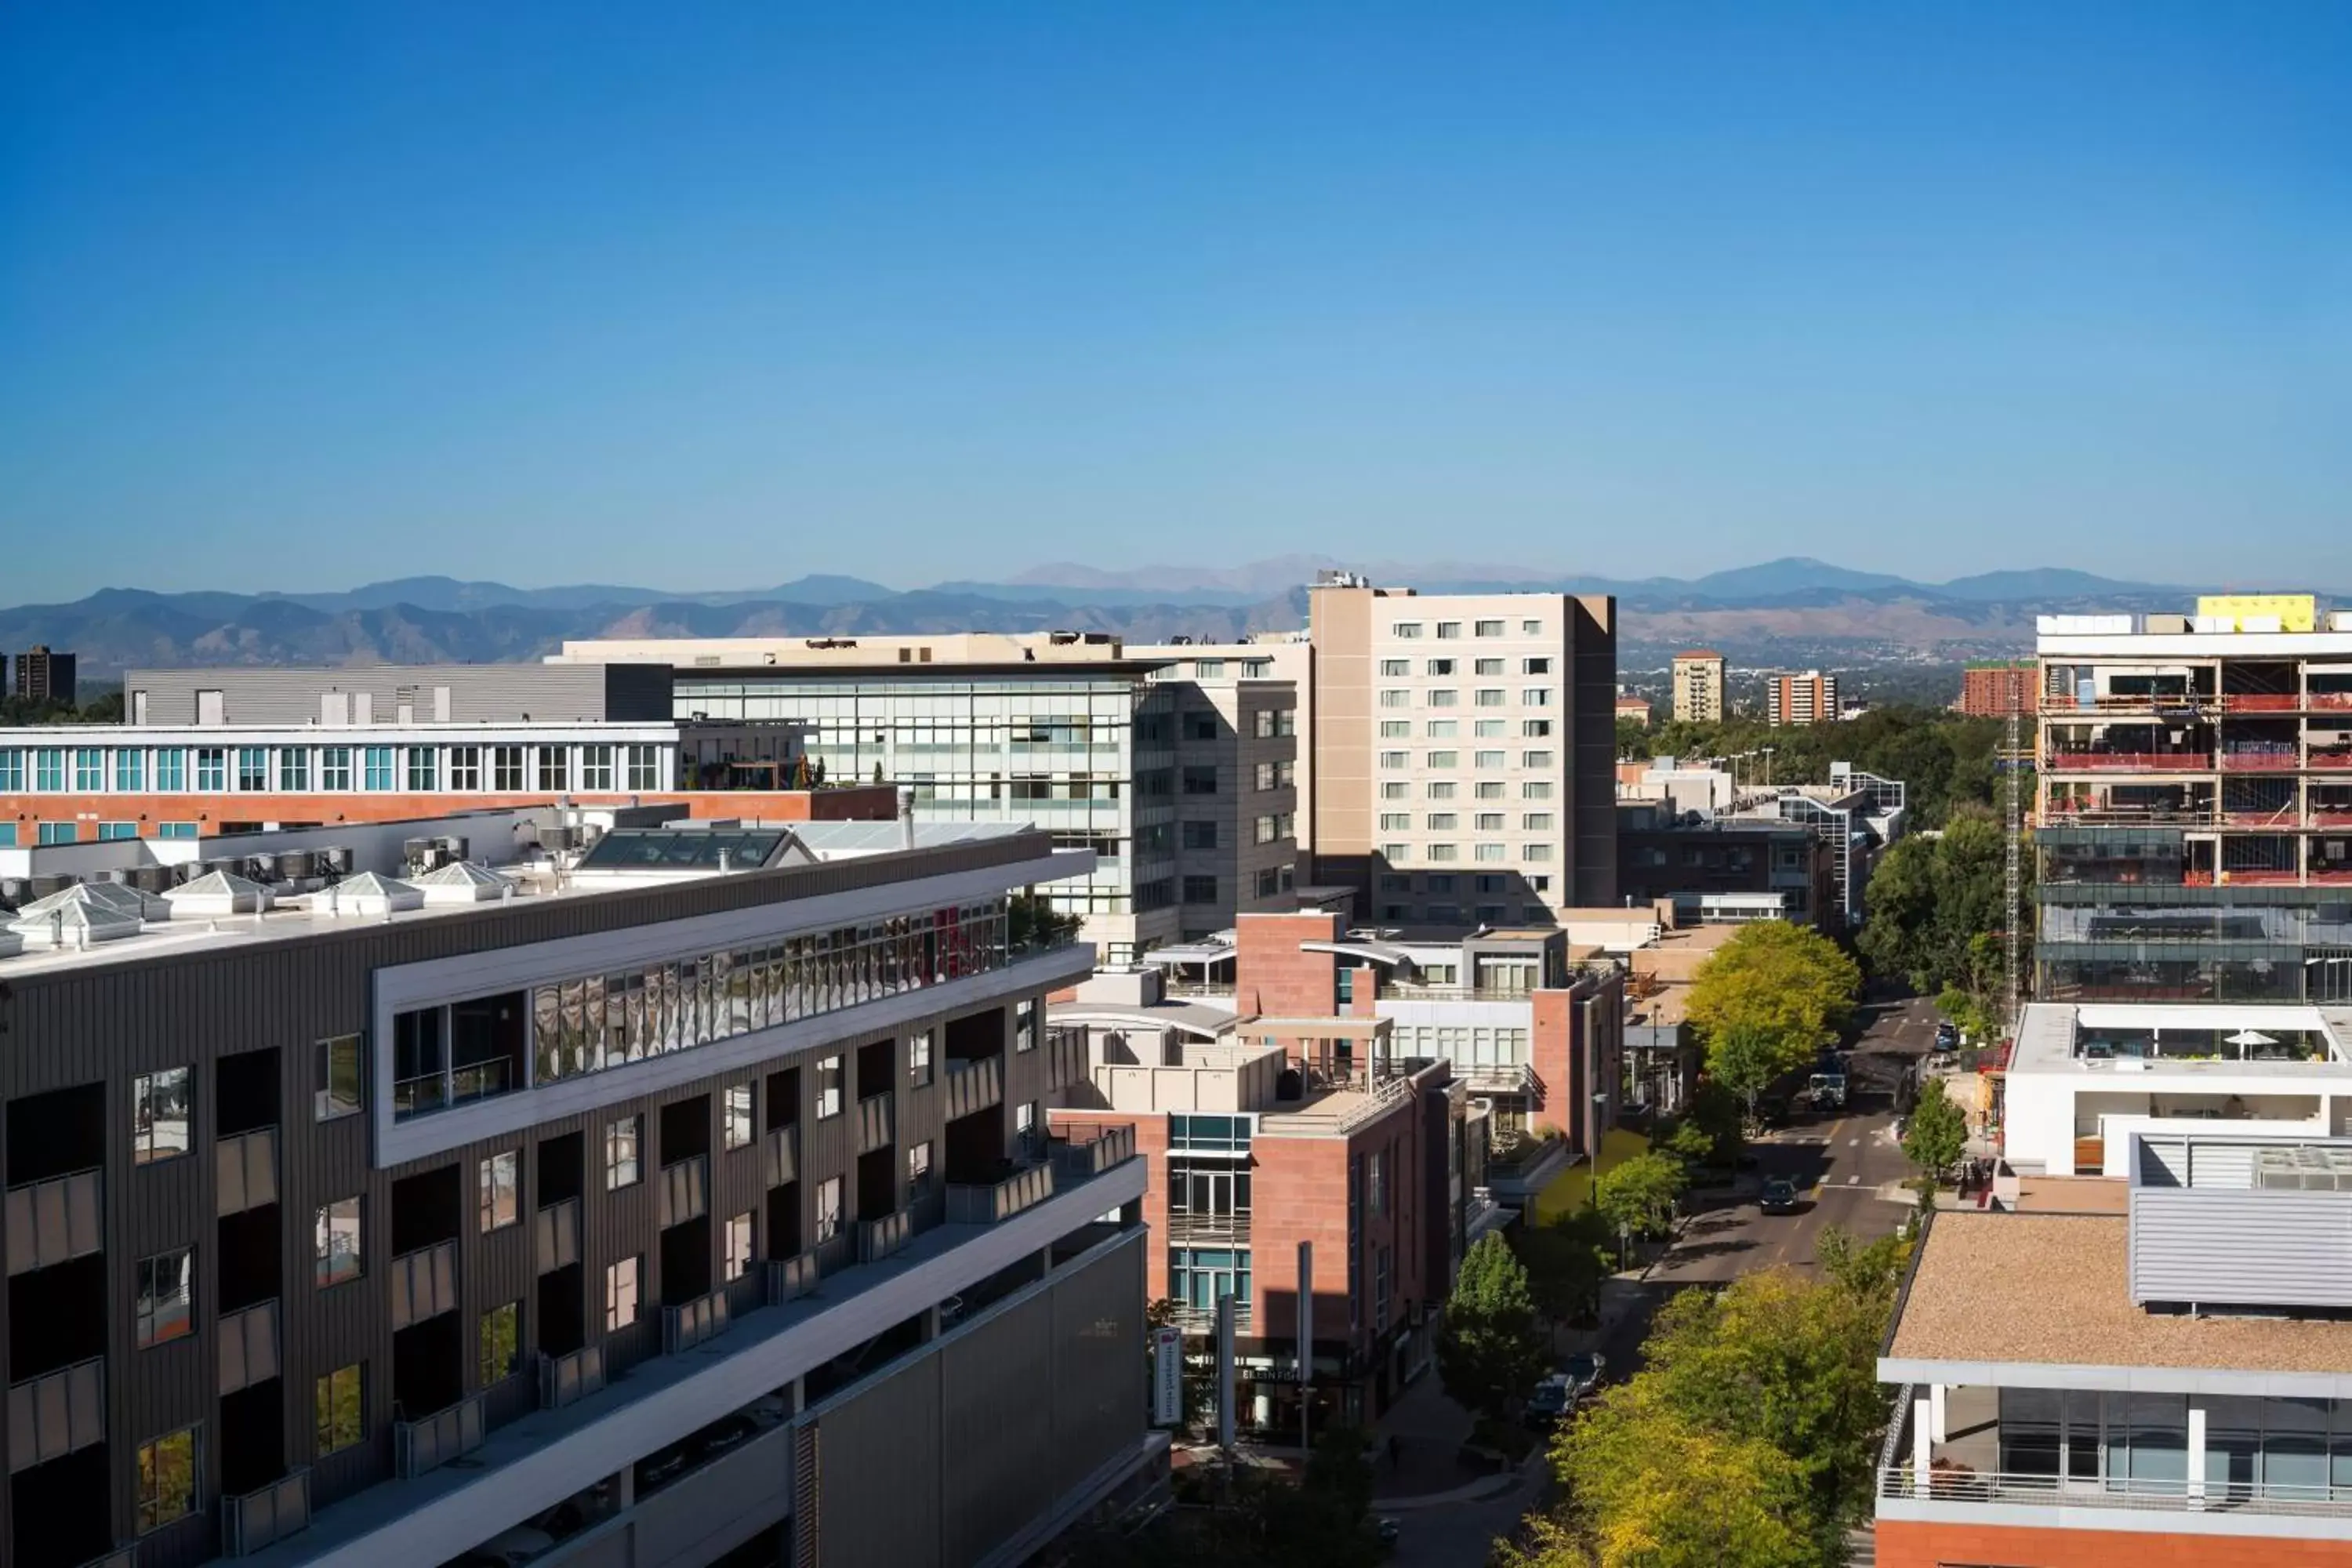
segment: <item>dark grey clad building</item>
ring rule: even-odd
[[[1049,1142],[1039,1106],[1086,1069],[1083,1044],[1048,1034],[1043,998],[1090,972],[1090,949],[1018,942],[1009,896],[1091,867],[1033,830],[824,862],[779,831],[720,830],[729,854],[695,858],[694,833],[614,830],[575,866],[557,857],[268,889],[223,868],[163,898],[130,882],[79,884],[0,913],[0,1113],[7,1403],[0,1540],[16,1568],[203,1563],[432,1564],[464,1559],[642,1567],[715,1561],[948,1565],[1016,1562],[1165,1458],[1144,1425],[1142,1166],[1129,1140]]]

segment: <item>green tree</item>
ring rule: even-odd
[[[1536,1310],[1527,1270],[1500,1236],[1490,1233],[1473,1245],[1463,1258],[1434,1347],[1438,1373],[1447,1394],[1465,1407],[1499,1421],[1507,1415],[1511,1401],[1523,1394],[1543,1373],[1547,1361],[1536,1324]]]
[[[1052,945],[1075,939],[1082,926],[1081,916],[1055,910],[1043,895],[1026,892],[1013,895],[1007,902],[1007,942],[1014,952]]]
[[[1757,1027],[1775,1036],[1803,1035],[1811,1047],[1850,1019],[1862,985],[1859,967],[1836,944],[1815,931],[1777,920],[1744,925],[1696,971],[1687,1003],[1687,1018],[1706,1035],[1716,1037],[1739,1027]]]
[[[1707,1039],[1706,1068],[1713,1079],[1738,1097],[1748,1119],[1754,1120],[1759,1094],[1774,1080],[1813,1058],[1819,1037],[1816,1032],[1774,1032],[1760,1026],[1739,1026]]]
[[[1897,842],[1881,857],[1866,890],[1870,915],[1856,938],[1857,949],[1874,974],[1903,980],[1918,993],[1958,992],[1971,997],[1979,1011],[1992,1012],[2005,990],[2004,935],[2013,921],[2029,930],[2032,914],[2030,889],[2021,889],[2019,908],[2006,911],[2006,830],[1988,809],[1970,805],[1958,811],[1940,837],[1916,836]]]
[[[1706,1163],[1716,1170],[1734,1168],[1744,1146],[1742,1107],[1737,1096],[1724,1085],[1704,1079],[1696,1085],[1684,1109],[1684,1125],[1697,1128],[1707,1136],[1713,1147]]]
[[[1674,1205],[1688,1185],[1687,1171],[1680,1160],[1669,1153],[1654,1150],[1622,1162],[1601,1174],[1594,1185],[1594,1205],[1616,1234],[1654,1235],[1664,1230],[1671,1218]]]
[[[1531,1296],[1538,1312],[1552,1323],[1564,1324],[1586,1320],[1598,1310],[1600,1288],[1609,1272],[1615,1237],[1598,1211],[1583,1207],[1546,1223],[1523,1225],[1506,1234],[1527,1272]]]
[[[1924,1085],[1911,1114],[1902,1142],[1906,1155],[1919,1167],[1927,1192],[1960,1158],[1966,1150],[1968,1132],[1965,1113],[1948,1096],[1944,1081],[1933,1079]]]

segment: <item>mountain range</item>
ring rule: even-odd
[[[596,583],[535,588],[427,575],[318,593],[100,591],[74,603],[0,608],[0,649],[46,645],[79,654],[83,675],[100,679],[134,666],[520,660],[551,651],[564,639],[601,636],[813,636],[990,630],[1097,629],[1148,642],[1180,635],[1220,640],[1304,625],[1308,581],[1343,563],[1325,556],[1294,555],[1221,568],[1152,566],[1114,571],[1066,563],[1035,567],[1000,583],[952,582],[906,591],[847,575],[808,575],[768,588],[683,593]],[[1931,584],[1792,556],[1692,578],[1604,579],[1471,563],[1378,563],[1354,568],[1375,582],[1410,584],[1427,593],[1534,590],[1617,595],[1622,667],[1662,663],[1675,647],[1703,640],[1749,664],[1917,661],[1998,656],[2030,648],[2033,614],[2061,610],[2183,608],[2194,590],[2053,568],[1999,571]]]

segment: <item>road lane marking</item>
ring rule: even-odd
[[[1849,1175],[1846,1179],[1846,1184],[1850,1186],[1859,1184],[1860,1179],[1859,1174]]]

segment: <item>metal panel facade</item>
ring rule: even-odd
[[[153,726],[196,724],[212,719],[199,702],[198,692],[220,692],[218,722],[232,726],[321,724],[331,696],[351,699],[336,711],[356,715],[361,693],[374,723],[664,721],[671,718],[671,671],[668,666],[483,664],[130,670],[125,691],[145,693],[145,722]]]
[[[2131,1194],[2129,1247],[2132,1300],[2141,1302],[2239,1304],[2281,1307],[2339,1307],[2352,1305],[2352,1193],[2180,1188],[2137,1188]]]

